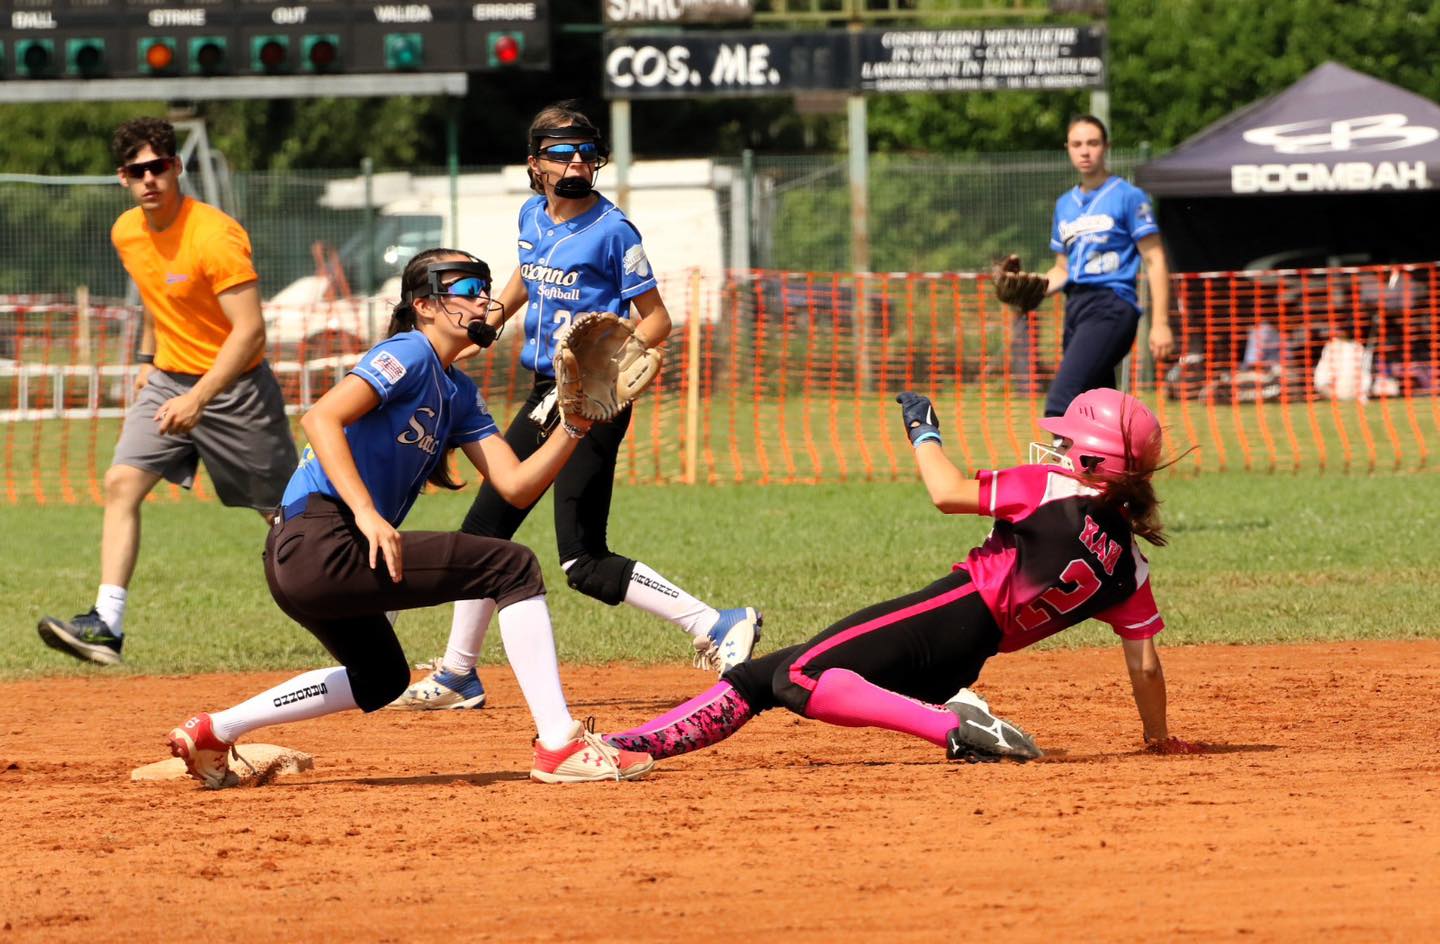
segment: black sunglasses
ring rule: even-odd
[[[597,144],[590,141],[578,144],[556,144],[541,148],[537,150],[537,156],[544,160],[566,163],[571,163],[578,154],[582,163],[597,163],[601,157]]]
[[[150,161],[129,163],[122,166],[121,170],[126,177],[133,180],[141,180],[147,172],[157,177],[170,169],[176,161],[176,157],[161,157]]]

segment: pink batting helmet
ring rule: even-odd
[[[1062,417],[1046,417],[1039,423],[1045,430],[1073,442],[1068,454],[1077,470],[1088,469],[1103,473],[1117,474],[1139,467],[1142,461],[1157,454],[1160,447],[1161,427],[1156,417],[1141,401],[1132,396],[1110,388],[1097,388],[1082,393],[1073,400]]]

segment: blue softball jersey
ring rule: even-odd
[[[525,341],[520,363],[544,377],[553,377],[554,333],[581,312],[606,311],[628,318],[630,300],[656,287],[657,283],[643,248],[640,233],[615,204],[599,194],[596,204],[584,214],[564,222],[553,221],[547,212],[545,196],[535,195],[520,210],[518,242],[520,273],[529,295],[524,319]]]
[[[344,430],[359,472],[380,514],[398,528],[424,485],[448,449],[495,435],[498,429],[473,381],[457,368],[444,369],[431,344],[421,331],[415,330],[386,339],[367,352],[350,372],[370,385],[382,402]],[[312,493],[341,498],[308,442],[281,502],[287,507]]]
[[[1136,285],[1141,261],[1136,242],[1159,231],[1149,197],[1140,189],[1118,177],[1112,176],[1095,191],[1086,192],[1078,185],[1057,199],[1052,226],[1051,249],[1067,256],[1070,283],[1109,287],[1129,303],[1138,307]]]

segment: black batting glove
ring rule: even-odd
[[[938,421],[931,402],[928,398],[910,391],[906,391],[897,395],[895,399],[902,406],[902,415],[906,432],[913,447],[923,442],[932,441],[938,444],[942,442],[939,432]]]

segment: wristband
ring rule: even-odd
[[[580,429],[567,421],[563,421],[562,427],[566,434],[572,439],[583,439],[586,435],[586,431]]]
[[[153,354],[140,353],[136,355],[136,362],[143,365],[149,365],[154,363],[155,358]]]
[[[940,435],[935,431],[931,430],[920,433],[912,442],[912,446],[918,447],[922,443],[932,441],[939,445],[943,445]]]

